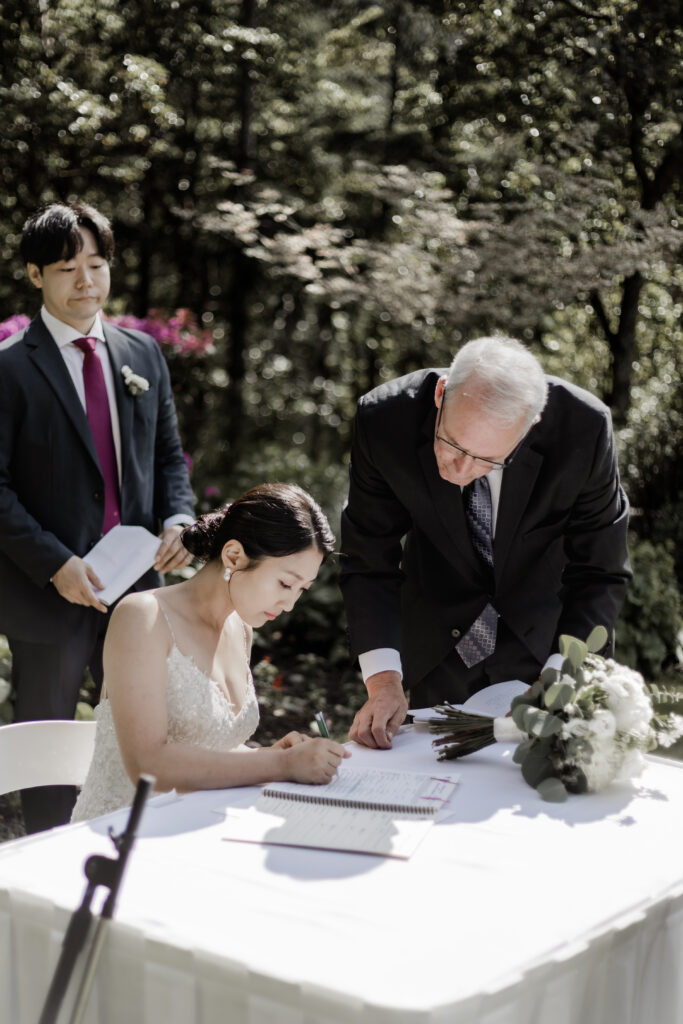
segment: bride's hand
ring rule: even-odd
[[[271,745],[273,749],[288,749],[294,746],[308,741],[310,738],[296,731],[292,731]]]
[[[304,743],[295,743],[287,752],[287,779],[294,782],[305,783],[323,784],[329,782],[334,776],[342,760],[352,755],[342,745],[329,739],[316,738]]]

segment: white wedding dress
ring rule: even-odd
[[[236,711],[221,686],[200,669],[191,657],[183,654],[177,647],[173,630],[165,612],[161,609],[168,624],[173,643],[167,659],[167,686],[168,738],[170,742],[184,743],[222,752],[231,751],[243,744],[253,735],[259,723],[259,709],[247,656],[247,692],[242,706]],[[72,813],[72,822],[87,820],[132,803],[135,789],[124,768],[118,744],[109,700],[104,696],[94,711],[97,727],[93,758],[84,784]]]

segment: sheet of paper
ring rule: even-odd
[[[226,818],[222,838],[226,840],[364,853],[408,859],[433,825],[433,818],[416,816],[402,817],[386,812],[318,805],[314,807],[290,800],[261,797],[254,808],[244,811],[228,811]],[[267,801],[268,812],[263,812],[261,801]]]
[[[104,590],[94,592],[104,604],[110,604],[123,594],[147,571],[153,566],[154,560],[161,542],[160,538],[140,526],[127,526],[119,524],[113,528],[84,556],[84,560],[93,568],[104,585]]]
[[[530,688],[528,683],[517,680],[510,680],[490,685],[477,692],[463,704],[455,704],[456,708],[493,717],[503,717],[509,712],[511,703],[514,697],[526,692]],[[442,717],[432,708],[422,708],[408,711],[414,722],[424,722],[432,718]]]

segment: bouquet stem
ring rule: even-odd
[[[449,704],[439,705],[436,709],[443,717],[429,720],[429,731],[435,734],[443,734],[440,739],[433,740],[433,747],[443,747],[439,754],[438,760],[454,759],[468,755],[495,743],[494,718],[460,710]]]

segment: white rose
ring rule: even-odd
[[[599,741],[611,739],[616,734],[616,719],[610,710],[600,709],[595,711],[593,717],[589,722],[589,735]]]

